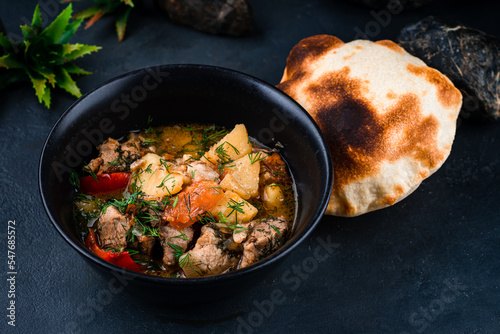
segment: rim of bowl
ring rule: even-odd
[[[125,273],[137,280],[147,281],[153,283],[163,283],[177,285],[200,285],[221,280],[233,280],[239,277],[262,269],[285,257],[295,249],[314,229],[321,219],[328,204],[333,182],[333,168],[329,149],[321,131],[316,123],[303,107],[282,91],[268,83],[254,76],[235,70],[218,66],[198,64],[168,64],[141,68],[124,73],[107,80],[98,85],[71,104],[57,120],[51,129],[44,143],[39,160],[38,173],[38,186],[44,209],[54,227],[67,243],[86,259],[98,264],[111,272]],[[113,82],[159,66],[180,69],[184,68],[205,71],[213,71],[226,72],[238,77],[242,77],[273,92],[284,97],[301,110],[304,115],[320,135],[321,142],[326,149],[321,153],[326,164],[326,185],[314,215],[299,234],[293,236],[295,240],[291,243],[287,242],[275,252],[253,265],[226,273],[212,276],[185,279],[156,276],[136,272],[121,268],[97,256],[73,240],[65,233],[48,207],[42,183],[42,166],[45,156],[45,152],[52,135],[62,122],[71,112],[77,104],[81,103],[87,96]]]

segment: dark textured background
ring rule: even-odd
[[[38,103],[30,86],[0,91],[1,172],[0,185],[1,218],[0,239],[0,269],[2,273],[0,286],[1,332],[34,333],[307,333],[500,333],[500,191],[500,124],[481,123],[461,118],[452,154],[442,168],[408,198],[391,208],[350,219],[325,217],[313,234],[271,275],[247,293],[226,301],[186,308],[175,307],[175,300],[169,301],[173,308],[152,307],[124,293],[109,294],[107,280],[96,274],[54,230],[41,205],[37,184],[38,161],[43,143],[53,124],[74,99],[59,91],[53,95],[53,109],[48,110]],[[289,50],[303,37],[328,32],[348,42],[374,18],[367,8],[335,0],[279,1],[252,0],[257,30],[254,36],[242,39],[209,35],[170,23],[148,2],[131,16],[125,41],[117,44],[111,18],[104,18],[88,31],[80,30],[72,41],[104,46],[100,52],[81,59],[78,63],[95,74],[77,79],[83,93],[118,74],[146,66],[174,63],[196,63],[218,65],[246,72],[274,84],[279,83]],[[423,8],[396,15],[370,39],[394,39],[404,25],[430,14],[452,18],[500,37],[497,1],[437,1]],[[15,329],[7,325],[7,235],[7,220],[15,220],[17,228],[17,316]],[[18,26],[31,18],[36,1],[18,0],[1,3],[0,16],[8,32],[20,33]],[[323,248],[319,249],[320,239],[334,244],[330,254]],[[266,301],[276,294],[282,297],[271,308]],[[327,259],[319,263],[311,260],[316,252]]]

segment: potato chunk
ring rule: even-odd
[[[215,164],[236,160],[250,153],[252,148],[251,141],[250,143],[246,127],[242,124],[237,124],[234,129],[213,146],[210,149],[204,156],[205,160]]]
[[[226,190],[231,190],[235,192],[244,199],[247,199],[258,196],[260,166],[260,161],[252,160],[251,154],[243,156],[242,158],[236,160],[227,167],[228,173],[224,178],[220,184],[221,187]]]
[[[256,208],[240,197],[239,195],[232,191],[226,191],[224,196],[210,212],[216,219],[220,219],[221,214],[227,222],[231,223],[248,222],[253,219],[258,212]]]
[[[182,174],[174,172],[170,172],[171,163],[164,160],[159,156],[153,153],[148,153],[142,158],[131,165],[131,170],[134,172],[132,178],[131,183],[141,190],[147,195],[159,198],[175,194],[181,191],[183,183],[184,177]]]
[[[266,186],[263,190],[263,194],[262,198],[264,206],[269,213],[276,214],[282,214],[283,211],[286,210],[284,203],[285,198],[282,190],[278,184],[271,184]]]

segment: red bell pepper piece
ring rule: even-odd
[[[126,188],[129,182],[130,178],[130,173],[119,172],[117,173],[105,173],[96,175],[97,180],[91,176],[85,176],[80,178],[80,192],[90,195],[107,193],[124,189]]]
[[[109,251],[103,251],[98,245],[97,241],[97,237],[95,233],[92,229],[89,229],[89,233],[85,241],[86,246],[90,249],[97,255],[107,261],[125,269],[127,269],[138,272],[143,272],[144,270],[143,266],[133,261],[128,251],[120,252],[120,253]]]

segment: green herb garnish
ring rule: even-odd
[[[99,182],[99,181],[96,174],[92,170],[87,163],[85,163],[83,169],[84,172],[86,172],[94,179],[98,182]]]
[[[264,159],[268,157],[268,154],[265,154],[260,151],[256,153],[251,153],[248,155],[251,162],[251,164],[253,164]]]
[[[277,227],[271,224],[268,225],[278,234],[281,235],[281,233]]]
[[[167,243],[174,251],[174,255],[178,260],[184,253],[184,249],[180,246],[170,242],[167,242]]]
[[[78,189],[80,185],[79,180],[79,174],[74,171],[73,170],[70,174],[69,178],[69,182],[72,186],[73,188]]]

